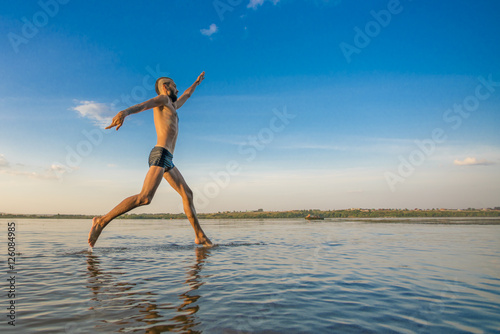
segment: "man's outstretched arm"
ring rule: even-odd
[[[117,113],[117,114],[113,119],[111,125],[110,125],[104,129],[109,129],[116,126],[117,131],[123,124],[125,117],[129,116],[129,115],[141,112],[162,105],[168,104],[168,97],[164,95],[160,95],[151,99],[139,104],[130,107]]]
[[[177,100],[175,103],[177,109],[179,109],[187,100],[194,92],[197,86],[204,80],[205,72],[203,71],[199,76],[195,82],[187,89],[184,92]]]

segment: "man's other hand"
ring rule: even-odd
[[[104,129],[109,129],[116,126],[116,130],[118,130],[123,124],[125,117],[125,115],[120,111],[112,120],[112,124],[107,127]]]

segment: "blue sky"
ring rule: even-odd
[[[300,0],[183,1],[179,0],[138,2],[50,0],[4,4],[0,19],[0,162],[0,212],[104,214],[122,199],[139,191],[148,168],[147,158],[156,141],[151,110],[130,117],[118,132],[101,128],[117,111],[155,96],[153,85],[156,77],[166,75],[174,78],[181,93],[205,70],[206,79],[180,111],[180,131],[174,161],[195,192],[199,212],[263,209],[268,210],[370,208],[458,208],[499,206],[500,190],[500,64],[500,4],[493,1],[390,1]],[[181,212],[180,198],[164,183],[152,204],[134,212]]]

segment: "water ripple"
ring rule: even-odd
[[[117,332],[158,333],[170,331],[188,333],[496,333],[500,327],[498,312],[500,308],[500,239],[500,225],[474,225],[416,224],[395,224],[349,221],[321,222],[310,224],[293,220],[274,221],[240,222],[216,221],[203,224],[217,243],[212,249],[198,246],[191,241],[192,232],[186,224],[157,224],[153,222],[129,221],[105,232],[93,252],[87,251],[86,234],[77,221],[56,221],[44,225],[56,234],[42,233],[37,221],[20,221],[22,236],[21,253],[18,257],[19,318],[16,332],[59,333],[104,333]],[[144,224],[153,224],[156,230],[144,229]]]

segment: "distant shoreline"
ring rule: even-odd
[[[199,219],[259,219],[298,218],[304,218],[308,215],[318,216],[324,218],[369,218],[373,219],[384,218],[451,218],[492,217],[490,218],[500,217],[500,209],[497,208],[493,209],[487,209],[447,210],[443,209],[425,210],[402,210],[380,209],[356,209],[323,211],[319,210],[266,211],[261,210],[251,211],[231,211],[212,213],[198,213]],[[32,219],[91,219],[97,215],[65,214],[16,214],[0,213],[0,219],[17,219],[21,218]],[[157,214],[126,214],[119,217],[121,219],[186,219],[186,215],[182,213],[175,214],[167,213],[159,213]]]

